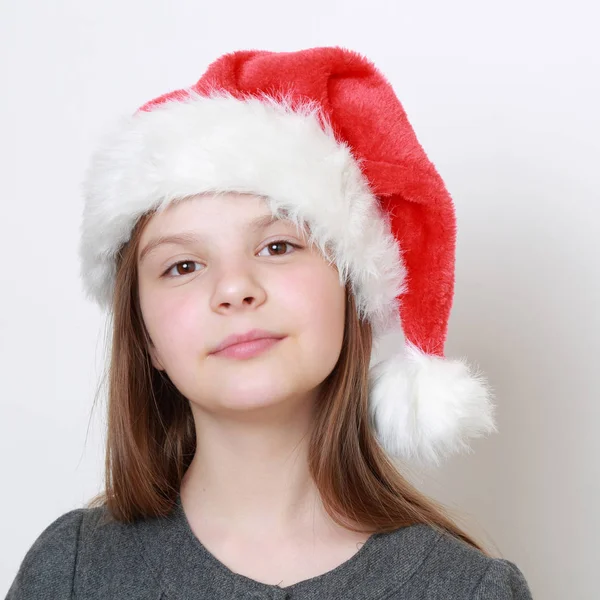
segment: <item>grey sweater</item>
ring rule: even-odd
[[[524,576],[515,564],[505,559],[487,557],[461,541],[425,525],[415,525],[398,529],[390,533],[372,535],[349,560],[324,574],[284,587],[262,583],[232,571],[205,548],[192,531],[178,497],[176,507],[167,517],[140,520],[133,524],[103,521],[106,508],[80,508],[65,513],[50,524],[39,536],[28,551],[8,592],[7,600],[242,600],[338,600],[342,599],[431,600],[465,599],[482,600],[531,600],[531,594]]]

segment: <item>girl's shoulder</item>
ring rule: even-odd
[[[487,556],[476,548],[446,532],[442,532],[427,525],[412,526],[416,534],[428,541],[426,554],[405,585],[408,587],[401,591],[406,594],[410,588],[415,590],[414,597],[421,597],[416,590],[427,590],[426,598],[467,598],[475,600],[532,600],[531,591],[524,575],[515,563],[507,559]]]
[[[142,577],[149,576],[140,557],[132,526],[115,521],[109,514],[105,506],[90,508],[85,507],[71,510],[61,515],[49,524],[34,541],[22,561],[5,600],[31,600],[43,597],[54,598],[64,598],[77,597],[77,587],[89,585],[87,580],[101,577],[103,569],[110,570],[112,581],[121,574],[125,580],[132,571]]]
[[[61,515],[47,526],[32,544],[21,563],[15,578],[9,590],[6,600],[25,600],[42,597],[47,593],[52,597],[61,597],[70,598],[72,589],[74,568],[77,557],[79,538],[82,522],[92,509],[78,508]]]

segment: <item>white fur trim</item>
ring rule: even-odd
[[[419,463],[439,465],[442,459],[452,454],[472,451],[467,441],[497,431],[494,418],[493,394],[485,378],[478,372],[472,373],[465,360],[451,360],[423,353],[410,343],[402,346],[403,338],[401,333],[388,335],[387,343],[390,349],[395,347],[395,352],[387,351],[380,346],[374,350],[370,372],[370,414],[378,439],[389,455]]]
[[[162,210],[172,201],[200,193],[243,192],[266,196],[274,214],[282,211],[300,227],[302,220],[312,227],[312,237],[323,253],[337,264],[342,282],[352,281],[359,314],[370,319],[376,332],[383,332],[398,314],[397,296],[404,292],[405,271],[399,246],[379,205],[348,146],[338,140],[315,103],[292,108],[287,98],[251,97],[241,100],[221,91],[205,97],[190,90],[189,100],[170,101],[147,112],[141,112],[122,120],[116,131],[108,135],[94,157],[84,183],[85,205],[80,246],[81,268],[86,292],[102,306],[110,306],[115,274],[114,256],[128,239],[135,223],[142,214],[153,209]]]

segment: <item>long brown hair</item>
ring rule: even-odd
[[[105,490],[87,502],[87,507],[106,506],[110,518],[123,522],[131,522],[139,518],[167,515],[173,508],[183,477],[193,458],[196,446],[195,428],[189,402],[162,372],[152,366],[148,350],[149,337],[142,318],[138,293],[137,252],[141,234],[152,213],[147,213],[138,220],[130,240],[118,253],[116,280],[111,319],[112,340],[108,377],[108,411],[105,468]],[[368,320],[359,320],[353,295],[347,284],[345,329],[342,348],[338,363],[322,385],[309,447],[309,468],[328,514],[339,525],[356,532],[388,532],[414,524],[426,524],[450,534],[488,555],[486,549],[456,523],[442,504],[424,495],[408,482],[377,441],[369,418],[368,403],[368,374],[373,333]]]

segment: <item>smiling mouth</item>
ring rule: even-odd
[[[231,345],[224,349],[213,354],[213,356],[227,358],[242,359],[251,358],[267,351],[285,338],[264,338]]]

